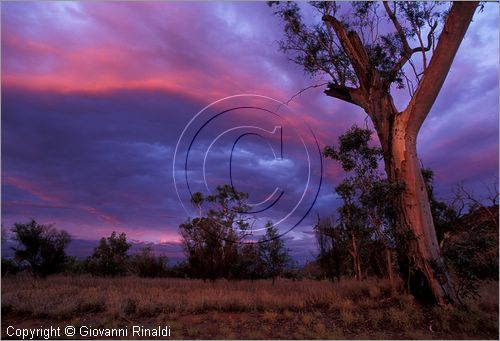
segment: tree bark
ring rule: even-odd
[[[396,114],[390,128],[383,130],[390,135],[381,137],[386,141],[383,145],[385,166],[388,177],[391,182],[403,184],[405,189],[395,198],[395,207],[397,219],[397,240],[408,288],[410,292],[423,301],[432,301],[440,305],[457,302],[457,297],[447,272],[440,250],[436,235],[428,196],[416,150],[416,134],[409,123],[406,115]]]
[[[457,302],[457,297],[449,278],[438,245],[428,198],[417,155],[416,142],[419,130],[430,110],[444,82],[453,60],[479,2],[455,2],[446,18],[437,46],[418,86],[406,109],[400,113],[396,110],[389,92],[390,84],[383,81],[377,71],[373,69],[367,59],[367,53],[359,37],[355,32],[347,30],[342,23],[332,16],[326,15],[322,18],[335,32],[344,51],[350,60],[359,81],[359,88],[331,87],[324,92],[328,95],[355,104],[363,108],[370,117],[376,130],[382,147],[386,172],[390,181],[403,184],[406,188],[395,200],[395,208],[397,217],[398,245],[399,258],[405,259],[406,268],[403,274],[407,277],[409,290],[419,299],[431,298],[439,305]]]
[[[386,259],[386,264],[388,277],[390,282],[391,290],[393,292],[395,291],[394,274],[392,260],[392,252],[390,248],[386,247],[385,249]]]
[[[351,254],[353,258],[353,263],[355,275],[355,278],[359,281],[363,280],[362,279],[361,263],[360,260],[359,249],[354,231],[351,231],[351,236],[352,250]]]
[[[477,2],[455,3],[447,17],[435,51],[421,82],[406,109],[400,113],[396,111],[389,94],[381,102],[381,108],[384,113],[392,112],[380,126],[379,136],[384,138],[382,145],[387,175],[391,181],[404,184],[405,190],[397,197],[395,205],[397,213],[400,235],[399,243],[405,251],[409,289],[414,295],[423,299],[430,298],[438,304],[457,303],[458,299],[446,269],[440,250],[436,235],[426,187],[422,176],[420,164],[417,156],[416,141],[421,126],[428,114],[442,86],[477,6]]]

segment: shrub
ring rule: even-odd
[[[66,260],[65,248],[72,241],[70,236],[65,230],[57,230],[51,225],[43,225],[39,224],[33,219],[25,224],[16,223],[12,229],[14,235],[14,239],[19,244],[12,248],[19,265],[27,265],[34,275],[43,277],[50,274],[62,271]]]
[[[167,257],[163,256],[156,256],[152,254],[150,247],[144,247],[140,252],[133,255],[131,261],[131,268],[132,272],[140,277],[147,277],[151,278],[158,277],[164,277],[167,273]]]
[[[2,277],[6,275],[14,275],[20,270],[19,267],[16,262],[12,259],[4,257],[1,257],[1,273]]]
[[[110,237],[101,239],[99,245],[94,249],[94,253],[87,261],[87,269],[93,274],[107,276],[126,275],[128,257],[127,252],[131,245],[127,241],[125,233],[121,233],[118,237],[114,231],[113,231]]]

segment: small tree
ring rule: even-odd
[[[259,253],[265,269],[266,275],[272,278],[273,286],[275,283],[276,277],[282,274],[282,273],[289,261],[288,251],[285,247],[284,242],[280,237],[277,228],[270,221],[266,225],[266,231],[265,235],[261,237],[259,247]]]
[[[61,271],[66,260],[65,248],[70,243],[71,239],[70,235],[65,230],[57,230],[51,225],[43,225],[39,224],[33,219],[28,223],[24,224],[16,223],[12,229],[14,236],[14,240],[18,242],[18,247],[13,247],[15,258],[20,265],[27,264],[34,275],[44,276]]]
[[[239,248],[239,252],[235,266],[232,269],[232,277],[240,279],[256,279],[265,277],[265,273],[264,266],[260,257],[258,244],[254,243],[245,243]]]
[[[133,255],[131,261],[131,266],[134,273],[140,277],[148,277],[152,278],[157,277],[163,277],[167,272],[167,261],[168,261],[166,256],[155,256],[152,252],[151,247],[144,247],[141,251]]]
[[[109,238],[101,238],[98,246],[94,250],[93,255],[88,260],[88,266],[91,273],[106,276],[113,276],[122,275],[126,274],[128,257],[127,252],[131,246],[127,241],[125,233],[121,233],[118,237],[114,230]]]
[[[436,226],[443,226],[441,233],[441,247],[448,265],[454,271],[458,278],[456,289],[460,298],[479,296],[479,280],[491,280],[498,281],[499,267],[499,250],[498,246],[499,238],[498,223],[499,219],[498,192],[498,183],[494,183],[492,187],[488,188],[489,197],[482,200],[478,198],[461,184],[455,188],[455,197],[450,206],[431,198],[431,203],[436,202],[433,214],[437,213],[435,217]],[[429,173],[429,186],[432,186],[432,173]]]
[[[379,274],[381,268],[385,268],[385,274],[393,281],[392,251],[393,247],[394,217],[392,201],[396,194],[403,188],[402,184],[393,184],[383,177],[379,169],[379,161],[383,158],[381,149],[369,145],[372,133],[369,129],[364,129],[354,126],[339,137],[338,147],[328,146],[324,148],[324,155],[340,163],[347,176],[335,189],[344,204],[338,209],[339,217],[339,224],[338,231],[343,231],[348,241],[347,249],[352,258],[355,277],[361,281],[363,268],[371,262],[372,270]],[[379,266],[379,259],[385,259],[385,266]]]
[[[348,241],[346,237],[345,231],[340,228],[340,226],[335,226],[332,218],[326,219],[321,219],[318,215],[318,220],[313,229],[315,234],[317,244],[319,251],[319,253],[316,259],[319,265],[326,273],[328,277],[331,281],[337,280],[340,281],[341,276],[345,270],[346,256],[348,252]]]
[[[192,276],[207,279],[214,281],[219,277],[231,277],[238,259],[238,243],[250,233],[250,218],[247,214],[249,207],[246,203],[248,197],[246,193],[236,191],[233,187],[225,185],[217,187],[217,192],[213,195],[206,196],[198,192],[193,194],[192,202],[199,210],[200,214],[198,218],[191,219],[180,225],[180,232],[183,239],[183,247],[189,263]],[[208,208],[203,212],[204,207]]]

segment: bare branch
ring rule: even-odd
[[[397,18],[395,14],[395,10],[394,13],[390,8],[387,1],[383,1],[383,4],[386,11],[394,26],[403,45],[403,54],[405,55],[410,54],[412,49],[410,47],[403,29]],[[395,5],[393,9],[396,9]]]
[[[432,48],[434,39],[434,33],[438,23],[436,21],[430,26],[430,30],[427,36],[427,46],[424,46],[420,31],[412,22],[412,26],[416,33],[417,31],[417,37],[421,46],[414,48],[410,47],[404,31],[395,14],[396,6],[394,6],[394,12],[390,8],[386,0],[383,3],[387,13],[393,24],[396,29],[398,36],[402,43],[403,47],[400,58],[393,67],[391,71],[392,74],[397,74],[405,64],[409,61],[411,57],[414,53],[420,52],[422,53],[424,72],[427,67],[427,61],[425,52],[428,52]]]
[[[436,20],[433,25],[431,27],[429,32],[427,36],[427,47],[423,46],[423,41],[421,41],[421,47],[414,48],[412,49],[412,53],[413,53],[421,51],[427,52],[430,51],[431,48],[433,44],[434,38],[434,34],[437,27],[438,23]],[[420,39],[420,35],[419,33],[419,37]]]
[[[435,51],[430,62],[416,91],[403,113],[408,116],[409,124],[409,128],[415,133],[417,133],[435,101],[447,75],[457,51],[478,5],[478,2],[454,2],[452,7],[447,17]]]
[[[292,100],[304,92],[310,89],[317,88],[329,84],[329,82],[323,82],[325,83],[316,84],[306,87],[302,89],[293,95],[288,101],[284,102],[284,104],[288,105]]]
[[[490,217],[491,221],[495,226],[498,225],[498,208],[492,210],[492,207],[489,207],[483,204],[483,201],[476,198],[473,192],[468,191],[465,187],[463,183],[460,183],[455,190],[455,196],[454,203],[458,202],[461,203],[461,209],[459,212],[460,214],[465,206],[465,202],[467,201],[477,207],[483,210]],[[498,202],[498,192],[495,188],[496,194],[489,198],[492,202],[494,207]],[[490,190],[488,187],[488,191]]]

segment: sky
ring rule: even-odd
[[[272,207],[257,214],[256,230],[268,220],[280,221],[280,232],[288,232],[284,237],[293,256],[298,259],[311,259],[316,253],[312,228],[316,217],[334,214],[340,202],[333,190],[345,175],[333,160],[320,160],[319,151],[337,141],[338,136],[355,124],[366,126],[366,115],[361,108],[324,96],[322,87],[310,89],[293,98],[288,105],[276,106],[276,102],[286,102],[302,89],[322,81],[308,75],[277,48],[283,31],[279,20],[264,2],[198,2],[177,3],[155,2],[1,2],[1,134],[1,210],[3,228],[34,218],[39,222],[67,230],[74,238],[69,253],[80,256],[89,255],[97,240],[113,231],[123,232],[138,246],[151,243],[174,259],[182,258],[178,225],[195,215],[187,201],[186,177],[192,191],[212,191],[232,178],[236,189],[248,192],[252,205],[269,199],[254,209]],[[476,14],[462,43],[442,90],[420,132],[418,150],[422,165],[434,169],[437,197],[443,200],[450,199],[453,185],[462,182],[479,197],[484,196],[486,187],[498,178],[498,83],[499,28],[497,4],[486,4],[484,11]],[[395,95],[396,105],[403,105],[405,96],[401,92]]]

